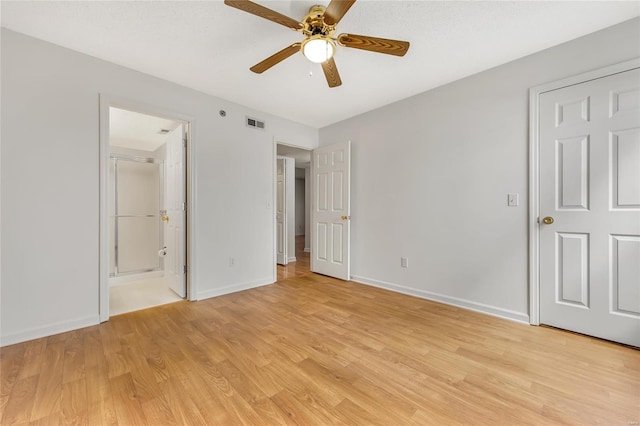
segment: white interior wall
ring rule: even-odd
[[[2,28],[1,92],[2,148],[1,168],[2,220],[1,263],[2,301],[0,317],[0,343],[4,345],[98,323],[99,177],[99,93],[193,117],[192,145],[195,194],[193,227],[195,242],[190,275],[199,299],[274,282],[273,174],[274,140],[295,140],[298,145],[311,149],[318,145],[318,130],[245,107]],[[247,115],[266,120],[266,130],[247,128],[244,122]],[[235,265],[229,266],[229,257],[235,257]],[[220,109],[228,112],[224,118],[218,114]]]
[[[528,322],[528,88],[640,56],[640,19],[634,19],[396,103],[321,129],[320,145],[342,140],[352,140],[352,273],[355,280]],[[507,193],[520,193],[520,206],[507,207]],[[400,257],[408,257],[408,269],[400,268]]]

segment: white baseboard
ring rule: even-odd
[[[310,247],[305,247],[304,250],[304,252],[306,252],[310,253],[311,251]]]
[[[0,346],[2,347],[35,339],[54,335],[90,326],[96,325],[101,322],[98,314],[67,321],[59,322],[40,327],[35,327],[15,333],[6,335],[0,336]]]
[[[450,305],[514,321],[522,323],[529,324],[529,316],[526,314],[489,305],[449,296],[390,283],[359,276],[351,276],[352,280],[359,283],[417,297]]]
[[[294,257],[290,257],[288,258],[288,262],[296,262],[296,260],[297,260],[295,256]]]
[[[224,295],[254,288],[260,287],[266,285],[272,284],[276,281],[272,277],[245,283],[235,284],[227,286],[220,288],[210,290],[206,290],[198,293],[197,300],[202,300],[210,298]]]

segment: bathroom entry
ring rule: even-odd
[[[111,107],[109,123],[109,177],[108,181],[109,227],[109,296],[110,316],[181,300],[186,296],[185,263],[186,256],[185,195],[186,182],[185,175],[185,123]]]

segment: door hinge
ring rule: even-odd
[[[182,205],[182,210],[185,211],[186,211],[186,202],[183,202]]]
[[[188,139],[186,135],[185,136],[183,139],[183,147],[186,148],[187,148],[187,141]]]
[[[183,265],[183,273],[186,274],[187,272],[187,265]]]

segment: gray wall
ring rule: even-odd
[[[274,139],[313,149],[318,143],[318,130],[254,110],[48,43],[2,29],[1,98],[2,141],[1,180],[2,207],[0,336],[3,345],[94,324],[99,321],[98,270],[99,236],[99,93],[176,112],[194,118],[192,145],[195,175],[194,233],[195,249],[192,253],[191,278],[197,289],[196,298],[204,298],[265,284],[275,281],[273,162],[275,152]],[[246,115],[266,120],[267,128],[263,131],[247,128],[244,123]],[[228,113],[224,119],[218,115],[222,108]],[[229,257],[235,257],[235,264],[230,266]]]
[[[631,59],[640,56],[640,19],[626,22],[336,124],[320,130],[320,145],[343,140],[352,140],[352,274],[355,280],[528,322],[528,88]],[[507,207],[507,193],[520,193],[520,206]],[[409,269],[400,268],[400,257],[409,258]]]

